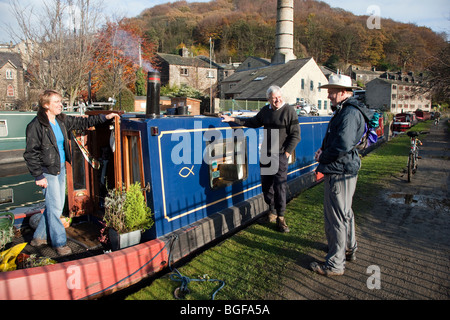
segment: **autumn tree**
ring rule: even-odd
[[[318,18],[316,14],[312,13],[307,17],[307,23],[305,29],[305,43],[309,54],[317,61],[323,61],[323,56],[328,45],[330,40],[330,36],[329,31],[325,28],[321,22],[319,16]]]
[[[368,41],[368,47],[365,54],[362,58],[368,61],[372,66],[376,66],[385,59],[386,56],[384,50],[384,45],[386,38],[383,32],[375,29],[370,31]]]
[[[27,47],[26,53],[22,57],[33,88],[37,90],[42,90],[51,88],[59,91],[67,98],[71,107],[77,99],[81,90],[87,86],[87,80],[89,71],[92,66],[91,61],[94,44],[94,34],[98,24],[101,20],[101,2],[94,0],[44,0],[42,11],[36,12],[33,7],[22,8],[18,0],[11,0],[11,9],[19,25],[19,30],[10,28],[10,33],[14,38],[24,41]]]
[[[101,31],[97,34],[96,44],[96,50],[94,54],[94,58],[96,66],[95,71],[95,85],[99,94],[98,99],[112,98],[118,100],[122,91],[128,89],[135,93],[136,72],[141,68],[144,73],[154,69],[153,64],[153,60],[155,48],[154,44],[147,38],[143,37],[143,33],[139,26],[125,19],[123,19],[116,23],[108,22]]]

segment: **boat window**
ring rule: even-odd
[[[123,140],[124,173],[124,177],[125,185],[128,189],[128,186],[136,182],[140,182],[143,189],[144,185],[145,186],[143,170],[142,148],[140,132],[138,131],[126,131],[126,130],[122,132],[123,137],[122,142]]]
[[[73,182],[73,186],[74,190],[85,190],[86,188],[85,164],[85,160],[83,155],[80,149],[74,140],[75,139],[71,139],[72,147],[72,168]]]
[[[7,120],[0,120],[0,137],[6,137],[8,135]]]
[[[11,188],[6,189],[0,190],[0,204],[13,203],[13,189]]]
[[[245,136],[241,138],[235,137],[233,138],[219,141],[208,144],[206,148],[207,150],[209,169],[210,186],[214,189],[221,188],[241,180],[245,180],[248,175],[247,152]]]

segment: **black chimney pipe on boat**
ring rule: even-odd
[[[160,78],[160,72],[156,71],[149,71],[147,79],[147,89],[146,112],[146,116],[150,116],[154,117],[160,115],[160,89],[161,85]]]

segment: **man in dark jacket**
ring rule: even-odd
[[[352,210],[352,201],[357,181],[357,175],[361,165],[360,157],[356,148],[364,133],[365,127],[365,119],[363,112],[368,119],[372,118],[373,112],[352,96],[352,90],[358,88],[352,86],[350,77],[343,75],[331,75],[328,84],[320,87],[328,89],[328,98],[331,102],[334,115],[330,121],[321,147],[316,153],[315,158],[319,163],[317,171],[324,174],[324,211],[325,229],[328,245],[328,252],[325,263],[311,262],[311,269],[319,274],[327,276],[343,275],[346,261],[351,261],[356,258],[355,254],[357,247],[355,232],[354,214]]]
[[[67,239],[64,227],[60,219],[64,207],[65,197],[65,162],[71,162],[71,155],[69,145],[69,131],[76,129],[85,129],[102,123],[119,115],[113,113],[86,117],[68,116],[62,113],[61,95],[57,92],[52,90],[46,90],[40,96],[38,114],[28,125],[26,131],[26,149],[23,155],[29,170],[37,185],[43,188],[46,208],[38,224],[30,244],[34,246],[39,246],[47,243],[48,235],[52,244],[60,255],[66,255],[71,253],[71,249],[66,245]]]
[[[264,125],[265,131],[265,135],[260,154],[261,178],[262,189],[265,201],[269,206],[269,212],[267,216],[267,222],[276,222],[280,232],[290,232],[285,220],[287,178],[288,160],[300,140],[300,128],[297,115],[293,107],[284,103],[281,90],[278,86],[271,86],[267,91],[267,97],[269,104],[263,107],[254,117],[247,119],[240,119],[225,115],[223,117],[223,122],[234,122],[240,125],[252,128],[258,128]]]

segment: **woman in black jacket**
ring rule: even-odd
[[[47,244],[47,238],[50,237],[52,245],[60,255],[66,255],[71,253],[71,249],[66,245],[67,239],[64,227],[60,219],[64,207],[65,197],[65,161],[71,162],[71,156],[69,146],[69,131],[76,129],[82,130],[102,123],[120,115],[114,113],[84,117],[76,117],[63,114],[62,96],[55,90],[46,90],[40,95],[37,115],[28,125],[26,131],[26,149],[23,155],[30,173],[35,179],[36,185],[42,187],[45,200],[46,209],[35,231],[31,245],[36,246]]]

